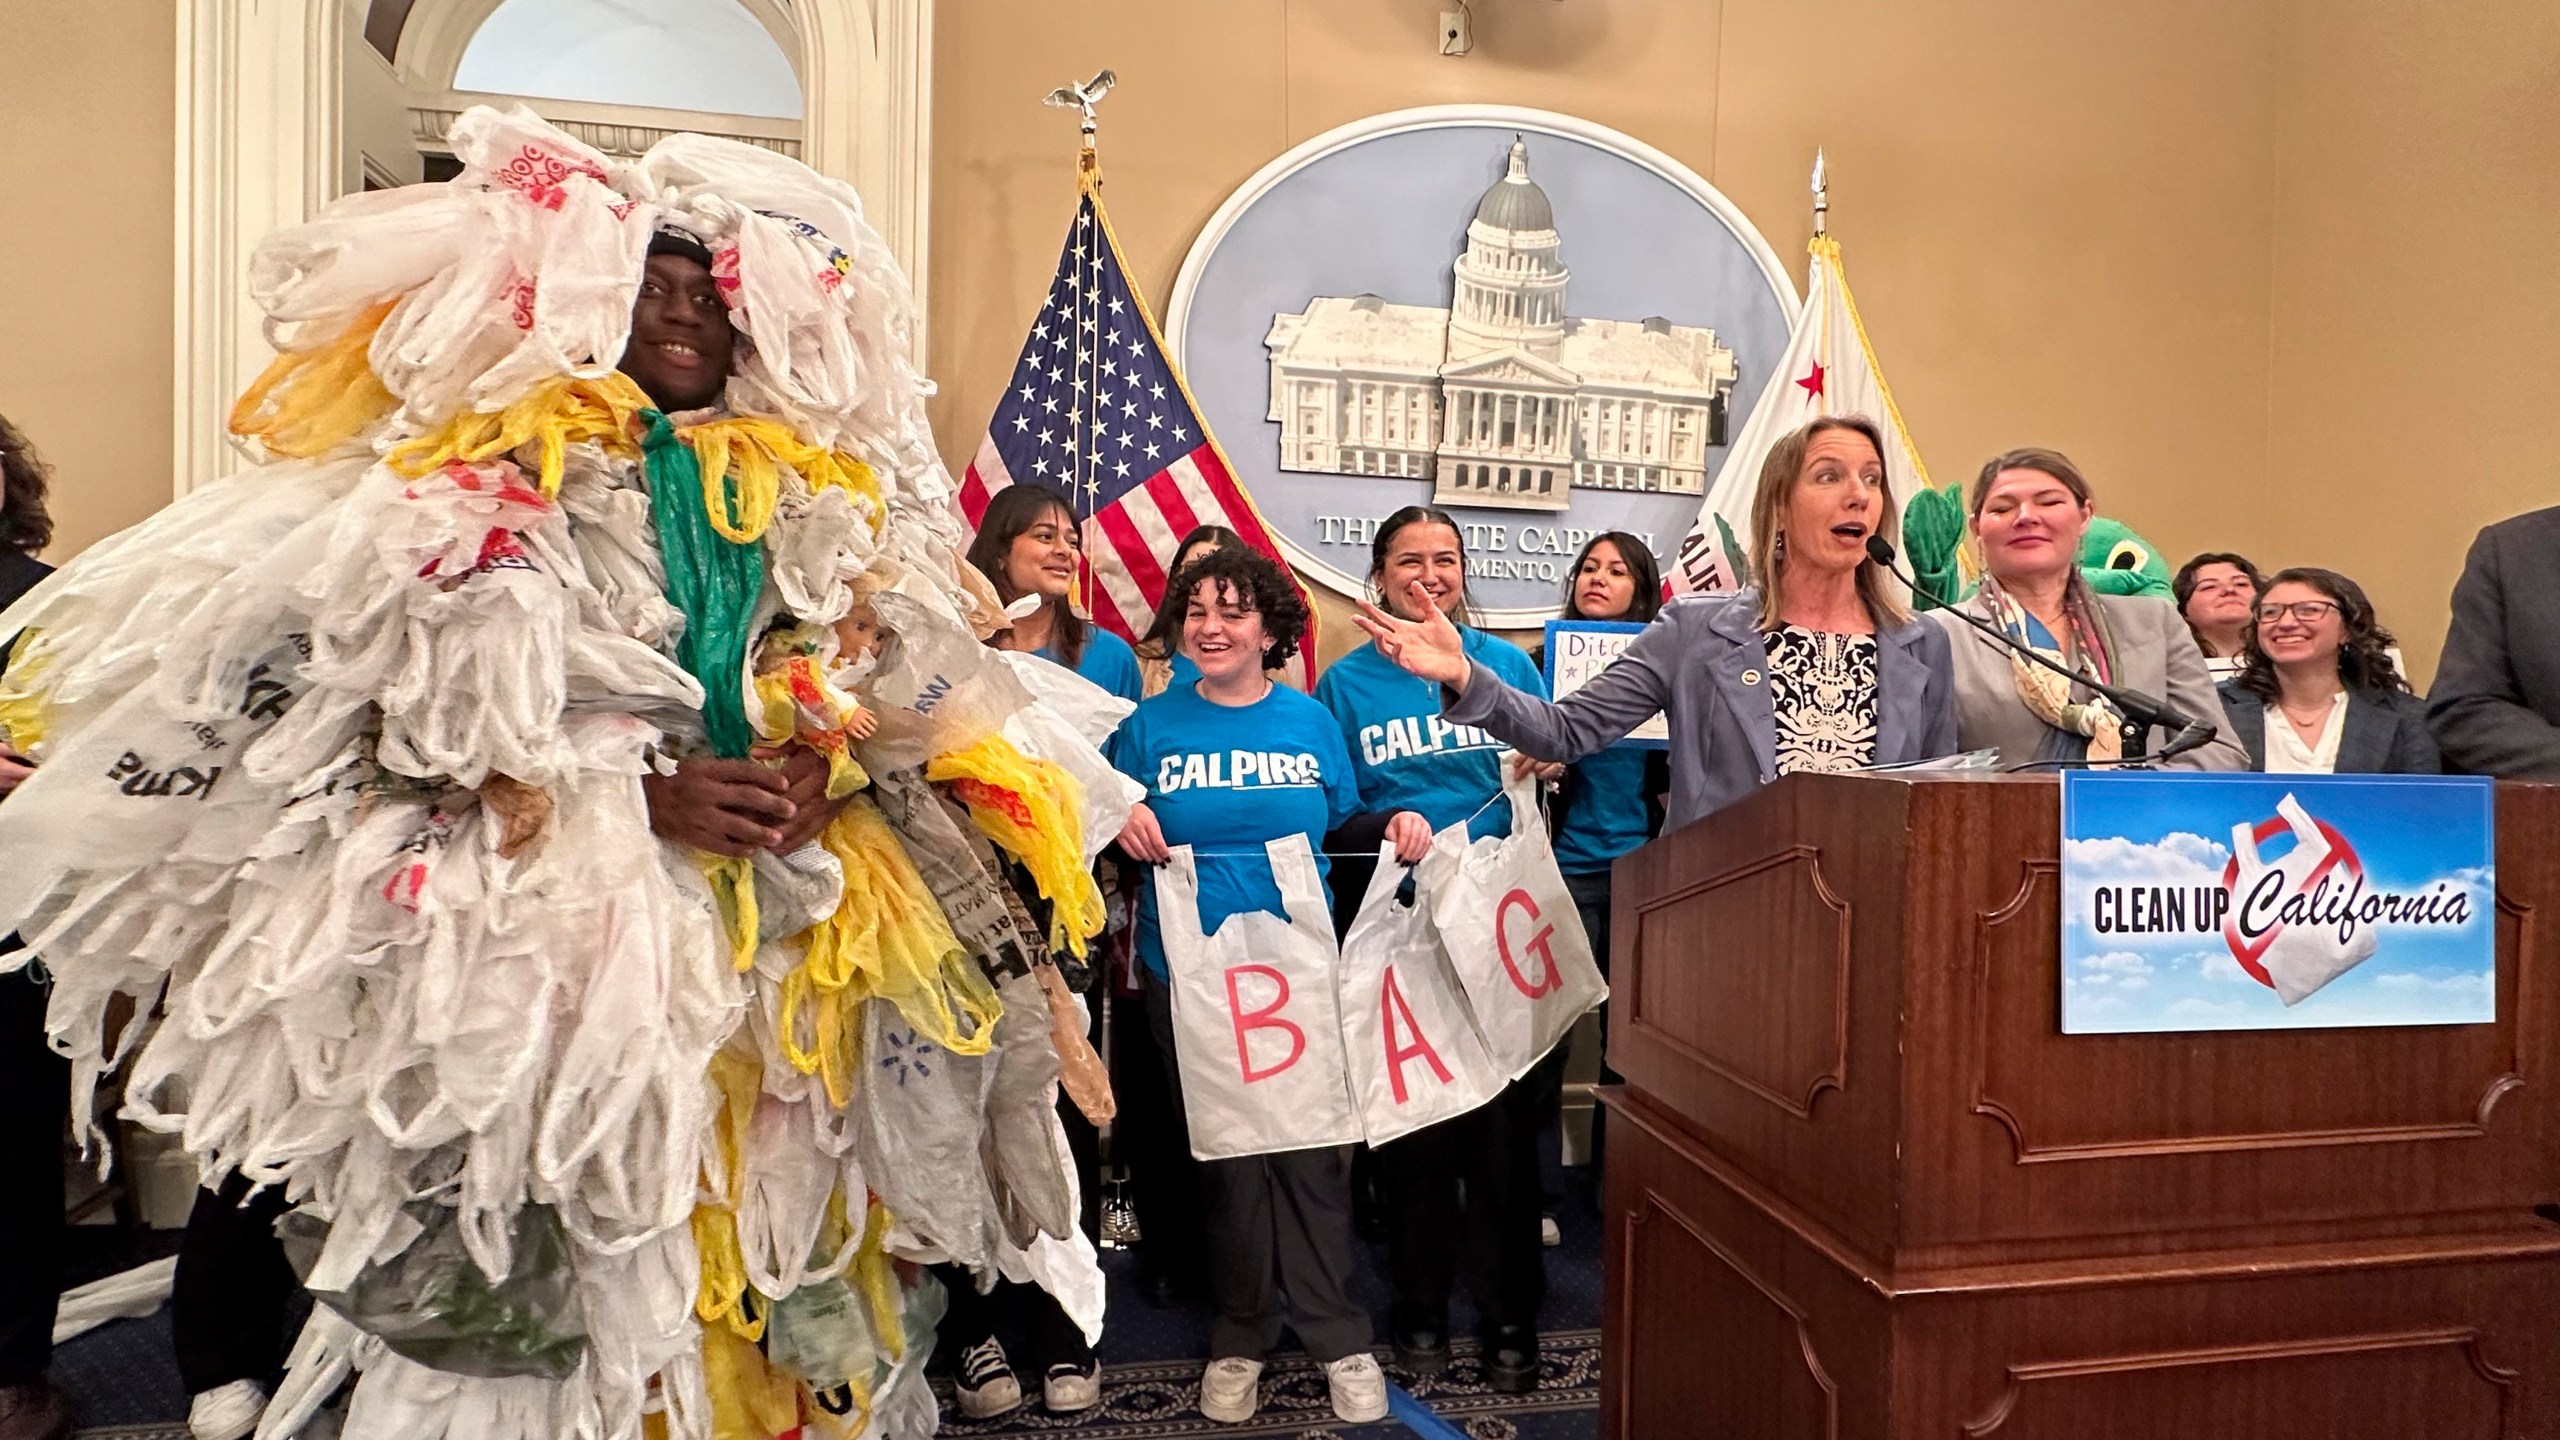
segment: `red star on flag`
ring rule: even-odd
[[[1819,398],[1823,395],[1825,386],[1825,368],[1817,361],[1812,364],[1811,372],[1808,376],[1798,379],[1794,383],[1808,392],[1809,397]]]

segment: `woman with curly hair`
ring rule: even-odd
[[[1141,865],[1163,865],[1175,845],[1195,846],[1200,929],[1211,934],[1232,914],[1278,910],[1280,899],[1263,845],[1302,834],[1321,859],[1326,837],[1360,810],[1359,790],[1343,735],[1326,707],[1270,677],[1305,641],[1310,612],[1302,595],[1272,560],[1240,547],[1221,547],[1177,572],[1165,602],[1183,616],[1179,645],[1200,676],[1143,702],[1113,737],[1113,763],[1148,791],[1119,838],[1120,849]],[[1300,1343],[1326,1368],[1334,1411],[1345,1423],[1373,1422],[1386,1414],[1385,1378],[1370,1351],[1371,1322],[1351,1288],[1357,1253],[1351,1211],[1351,1147],[1343,1145],[1202,1161],[1199,1181],[1215,1314],[1200,1413],[1223,1424],[1241,1424],[1255,1412],[1264,1357],[1281,1336],[1283,1293]],[[1181,1087],[1155,876],[1150,874],[1139,908],[1137,948],[1145,972],[1147,1017],[1180,1113]]]
[[[2394,642],[2359,585],[2337,572],[2310,566],[2279,571],[2263,588],[2245,636],[2241,673],[2220,686],[2221,701],[2252,762],[2252,768],[2269,773],[2439,773],[2441,761],[2426,723],[2424,702],[2413,694],[2390,653]]]

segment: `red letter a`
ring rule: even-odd
[[[1404,1063],[1417,1056],[1425,1060],[1440,1083],[1447,1086],[1454,1077],[1431,1046],[1414,1019],[1408,1003],[1402,995],[1395,967],[1390,965],[1385,968],[1381,999],[1383,1039],[1393,1098],[1399,1106],[1409,1101],[1408,1089],[1402,1069]],[[1399,1016],[1404,1030],[1412,1036],[1412,1044],[1400,1045],[1398,1038]]]
[[[1306,1048],[1305,1035],[1298,1025],[1276,1016],[1288,1003],[1291,990],[1284,975],[1269,966],[1249,963],[1230,967],[1225,975],[1241,1073],[1247,1084],[1278,1074],[1296,1063]],[[1248,1031],[1259,1028],[1277,1028],[1286,1031],[1291,1045],[1286,1057],[1276,1064],[1257,1071],[1251,1062],[1247,1040]],[[1274,997],[1262,1009],[1246,1012],[1239,994],[1238,976],[1248,971],[1267,978],[1277,988]]]

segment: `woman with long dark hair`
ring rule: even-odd
[[[1037,596],[1040,604],[1012,620],[1010,631],[996,641],[1000,648],[1032,652],[1069,668],[1117,696],[1135,702],[1143,697],[1138,661],[1127,641],[1091,625],[1070,603],[1083,543],[1069,504],[1055,492],[1036,485],[1019,483],[997,490],[979,520],[978,529],[965,558],[990,581],[1007,607],[1026,596]]]
[[[2224,707],[2256,770],[2272,773],[2440,773],[2442,762],[2425,720],[2425,702],[2413,694],[2393,657],[2393,636],[2379,624],[2373,605],[2356,582],[2333,570],[2296,566],[2267,580],[2244,635],[2241,672],[2219,688]]]
[[[1479,1314],[1486,1378],[1496,1390],[1523,1394],[1537,1384],[1537,1316],[1545,1288],[1541,1234],[1542,1193],[1536,1148],[1541,1116],[1539,1088],[1523,1080],[1473,1111],[1375,1148],[1389,1231],[1392,1339],[1398,1362],[1414,1374],[1434,1374],[1448,1362],[1448,1301],[1463,1262]],[[1406,864],[1424,857],[1435,831],[1466,822],[1477,836],[1509,829],[1500,756],[1507,744],[1492,732],[1442,719],[1439,687],[1414,677],[1373,644],[1342,656],[1321,676],[1314,697],[1334,714],[1349,750],[1364,813],[1393,812],[1384,836]],[[1524,651],[1465,622],[1468,612],[1463,531],[1454,517],[1435,507],[1411,506],[1386,517],[1373,540],[1371,586],[1402,617],[1432,616],[1448,632],[1452,649],[1514,686],[1543,696],[1544,680]]]

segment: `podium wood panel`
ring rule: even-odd
[[[1609,1354],[1603,1433],[1612,1436],[2560,1436],[2560,1229],[2534,1213],[2560,1196],[2560,1086],[2554,1086],[2560,940],[2545,912],[2560,896],[2560,788],[2505,785],[2498,793],[2497,1022],[2485,1025],[2095,1036],[2059,1034],[2058,786],[2049,779],[1791,777],[1619,862],[1610,1058],[1626,1084],[1608,1096]]]

